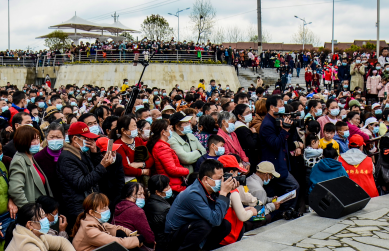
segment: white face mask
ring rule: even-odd
[[[149,138],[150,136],[150,134],[151,130],[143,130],[143,137],[145,138]]]

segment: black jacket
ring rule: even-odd
[[[9,157],[12,158],[15,154],[17,150],[16,149],[14,145],[14,143],[12,139],[11,141],[10,141],[4,146],[3,147],[3,153],[4,155]]]
[[[98,182],[106,178],[107,171],[100,163],[102,159],[100,151],[97,147],[97,153],[83,153],[76,148],[68,144],[65,144],[57,163],[57,169],[58,179],[61,185],[61,200],[62,204],[60,206],[63,211],[65,216],[78,216],[83,210],[82,204],[86,196],[94,192],[99,192]]]
[[[116,154],[116,161],[112,164],[106,168],[107,173],[104,177],[106,178],[99,180],[99,186],[100,192],[106,194],[109,199],[110,205],[109,207],[111,210],[113,212],[117,203],[120,202],[121,191],[125,183],[124,176],[124,171],[122,163],[122,157],[120,154]]]
[[[235,133],[243,150],[248,158],[249,158],[250,164],[250,172],[253,173],[255,172],[257,164],[259,163],[259,135],[257,131],[257,133],[253,133],[248,127],[242,125],[236,128]]]
[[[161,248],[165,248],[167,243],[167,234],[165,234],[165,226],[166,216],[170,209],[170,204],[163,198],[155,194],[152,194],[147,201],[144,209],[149,225],[154,234],[156,243],[157,243],[157,247]]]

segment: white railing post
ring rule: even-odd
[[[79,60],[81,63],[81,51],[79,51]]]

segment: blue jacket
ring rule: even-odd
[[[339,144],[339,149],[340,147],[339,152],[340,154],[344,153],[349,150],[348,143],[349,145],[349,143],[348,139],[346,139],[342,137],[341,137],[337,134],[335,134],[333,139]]]
[[[341,65],[338,69],[338,77],[340,81],[347,80],[349,80],[350,82],[351,78],[350,69],[350,65],[346,65],[346,66]]]
[[[288,176],[288,172],[290,168],[288,156],[288,147],[287,138],[289,137],[289,133],[281,128],[276,126],[276,121],[273,117],[268,114],[267,113],[262,122],[259,132],[259,140],[261,157],[261,161],[268,161],[274,164],[276,171],[281,174],[281,178],[285,178]]]
[[[326,158],[324,159],[323,159],[313,167],[310,175],[310,179],[311,185],[309,189],[309,193],[310,193],[316,184],[320,182],[325,181],[339,177],[344,176],[348,177],[348,175],[340,162],[336,160],[330,158]]]
[[[230,201],[229,197],[222,196],[215,193],[209,195],[198,179],[195,182],[177,196],[172,205],[166,217],[165,229],[165,233],[170,233],[180,229],[184,225],[193,221],[201,219],[205,220],[213,226],[219,226],[224,218],[229,207]]]

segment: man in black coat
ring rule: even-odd
[[[82,204],[85,198],[90,194],[94,192],[99,192],[99,188],[98,184],[102,179],[106,179],[107,172],[106,168],[113,163],[113,158],[110,152],[102,158],[101,153],[94,140],[100,136],[90,132],[88,126],[82,122],[75,122],[69,127],[68,134],[70,143],[65,145],[57,163],[57,172],[59,181],[61,185],[61,197],[60,210],[67,218],[68,223],[67,232],[71,231],[78,215],[84,211]]]

